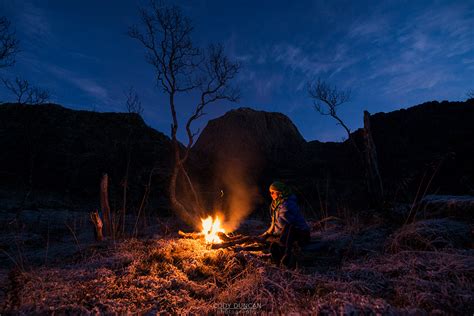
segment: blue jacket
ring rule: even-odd
[[[281,235],[285,226],[289,224],[300,230],[304,230],[309,231],[310,229],[304,218],[301,213],[297,204],[297,200],[295,195],[291,195],[286,199],[285,199],[273,209],[270,205],[270,207],[272,218],[272,225],[268,231],[271,235]]]

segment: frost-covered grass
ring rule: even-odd
[[[45,267],[23,272],[18,271],[10,273],[10,286],[3,312],[27,314],[36,313],[82,314],[111,313],[147,313],[198,314],[235,312],[276,313],[296,312],[314,314],[320,312],[331,314],[370,313],[393,314],[408,312],[429,313],[437,310],[449,313],[468,313],[472,311],[473,302],[473,277],[474,273],[473,254],[471,250],[451,250],[442,252],[406,251],[393,254],[381,254],[366,260],[361,258],[343,263],[340,269],[323,272],[285,269],[277,267],[268,262],[266,255],[259,252],[236,252],[224,249],[212,250],[202,242],[197,240],[171,238],[146,240],[129,240],[95,249],[91,248],[87,254],[56,267]]]

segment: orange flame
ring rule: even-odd
[[[221,243],[222,241],[217,234],[220,232],[225,233],[225,231],[221,226],[221,222],[218,216],[216,216],[214,220],[211,216],[209,216],[205,219],[201,219],[202,223],[202,232],[204,236],[207,243]]]

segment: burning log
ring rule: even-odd
[[[265,242],[258,237],[237,235],[230,235],[220,232],[216,234],[222,242],[220,243],[212,243],[211,249],[219,249],[228,248],[236,246],[240,246],[240,247],[233,249],[239,251],[243,250],[252,251],[257,250],[261,250],[266,247]],[[180,230],[178,233],[180,237],[186,239],[201,240],[205,240],[205,234],[201,232],[192,232],[188,233]]]
[[[218,232],[217,234],[219,238],[225,242],[234,241],[240,238],[242,238],[242,235],[238,234],[239,235],[229,235],[222,232]]]
[[[261,243],[262,241],[260,238],[251,236],[240,236],[240,237],[233,239],[229,240],[229,241],[217,244],[213,244],[210,248],[215,249],[227,248],[239,245],[251,243]]]
[[[182,238],[189,239],[195,239],[195,240],[199,239],[203,239],[204,237],[205,236],[201,233],[191,232],[192,233],[187,233],[180,230],[179,229],[178,233]]]
[[[239,246],[238,250],[235,251],[246,250],[250,251],[261,250],[267,246],[265,241],[259,237],[249,236],[245,236],[238,234],[226,233],[224,229],[221,226],[220,219],[216,216],[214,220],[210,215],[205,219],[201,219],[202,223],[202,228],[201,232],[193,232],[189,233],[181,231],[178,232],[179,236],[186,239],[202,240],[211,245],[211,249],[221,249]]]

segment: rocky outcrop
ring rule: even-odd
[[[272,166],[288,164],[294,164],[296,159],[300,158],[306,142],[290,119],[282,113],[259,111],[248,108],[241,108],[227,112],[224,116],[209,121],[193,148],[193,152],[198,156],[213,160],[227,159],[232,157],[241,160],[253,161],[257,164],[264,163]]]
[[[248,108],[241,108],[227,112],[221,117],[209,121],[192,149],[192,162],[195,167],[195,173],[202,187],[206,187],[212,192],[222,190],[232,192],[239,185],[249,188],[256,185],[256,189],[252,191],[265,189],[274,179],[287,179],[293,177],[298,166],[304,158],[305,148],[306,143],[296,127],[287,116],[280,113],[258,111]],[[247,196],[255,194],[245,190],[243,195]]]
[[[287,180],[294,177],[296,169],[304,158],[305,146],[306,142],[290,119],[281,113],[258,111],[248,108],[240,108],[228,112],[223,116],[208,122],[192,149],[192,163],[194,167],[194,174],[201,188],[203,200],[211,207],[232,210],[231,214],[226,214],[232,221],[233,215],[247,213],[254,209],[255,204],[262,204],[267,194],[267,186],[276,179],[283,179]],[[217,205],[212,205],[217,199],[219,201]],[[221,198],[217,195],[221,191]]]

